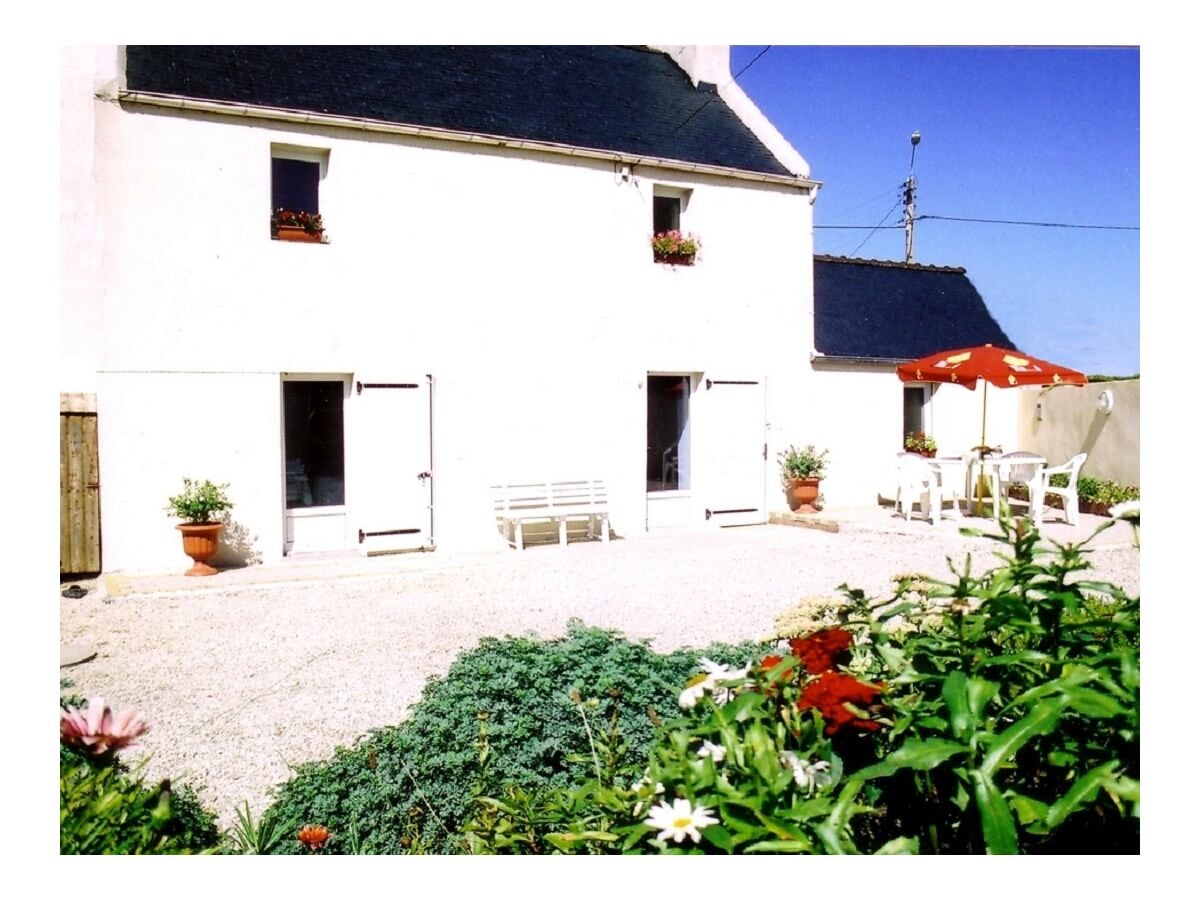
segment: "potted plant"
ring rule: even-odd
[[[686,235],[677,230],[669,231],[656,233],[651,236],[651,244],[655,262],[677,265],[693,265],[700,248],[700,240],[690,233]]]
[[[233,507],[225,492],[229,484],[214,484],[208,480],[198,483],[185,476],[183,480],[184,488],[182,493],[168,498],[167,514],[185,521],[175,527],[182,533],[184,551],[193,561],[193,566],[185,574],[191,576],[214,575],[218,571],[206,562],[216,553],[218,546],[218,536],[223,527],[223,523],[215,520],[218,515]]]
[[[272,238],[278,240],[305,242],[324,242],[324,231],[322,219],[319,214],[280,208],[273,211],[271,217],[271,230]]]
[[[792,511],[804,513],[817,512],[814,503],[819,499],[819,484],[827,465],[828,450],[816,451],[815,447],[810,444],[801,449],[791,445],[779,454],[782,484],[786,491],[789,507]]]
[[[915,432],[906,434],[904,441],[904,447],[907,452],[912,452],[927,457],[931,457],[935,456],[937,449],[937,444],[934,438],[922,432]]]

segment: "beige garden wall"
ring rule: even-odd
[[[1063,386],[1038,390],[1022,390],[1018,417],[1020,448],[1039,452],[1052,464],[1062,463],[1080,451],[1090,454],[1082,470],[1084,475],[1132,486],[1140,486],[1140,379],[1095,383],[1079,388]],[[1097,408],[1101,393],[1112,392],[1112,409],[1109,414]]]

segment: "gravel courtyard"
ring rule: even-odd
[[[96,651],[95,659],[62,670],[77,694],[102,696],[115,706],[140,708],[152,724],[142,752],[149,754],[148,777],[190,782],[226,826],[243,800],[260,813],[272,787],[288,779],[290,765],[327,757],[372,728],[399,722],[430,676],[444,674],[455,656],[487,635],[561,635],[571,618],[648,640],[660,650],[769,636],[776,617],[804,596],[833,595],[844,581],[878,598],[889,596],[892,575],[913,572],[948,578],[947,555],[958,564],[972,552],[975,570],[993,567],[1000,543],[957,535],[955,526],[906,523],[877,510],[870,523],[844,523],[840,532],[777,526],[666,534],[619,541],[458,556],[423,554],[276,567],[278,578],[238,581],[238,571],[203,579],[164,579],[163,586],[107,595],[99,589],[80,599],[60,598],[61,643],[85,645]],[[1140,561],[1127,525],[1119,522],[1097,541],[1090,575],[1140,592]],[[1068,538],[1081,541],[1102,520],[1086,516]]]

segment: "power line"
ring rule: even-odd
[[[916,216],[915,220],[930,219],[934,220],[992,224],[1014,225],[1076,229],[1140,231],[1140,226],[1121,226],[1086,224],[1036,222],[1037,221],[1007,220],[929,215]],[[881,224],[872,226],[864,225],[826,225],[814,224],[814,229],[874,230],[882,228],[899,228],[904,227],[902,223],[886,226]]]
[[[899,204],[898,200],[893,206],[881,219],[879,225],[869,233],[851,253],[850,255],[854,256],[863,245],[872,237],[876,230],[883,227],[883,221],[887,219]]]
[[[1059,223],[1053,223],[1029,221],[990,219],[931,215],[926,214],[916,218],[925,219],[993,224],[1021,225],[1028,226],[1102,230],[1119,230],[1136,231],[1140,230],[1140,226],[1120,226],[1085,224]]]

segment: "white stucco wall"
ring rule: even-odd
[[[371,381],[434,375],[434,459],[438,545],[452,548],[497,541],[487,485],[523,475],[603,477],[611,485],[614,529],[632,535],[645,527],[646,372],[679,372],[714,378],[765,378],[772,508],[785,505],[774,487],[774,453],[806,431],[802,398],[811,392],[811,317],[811,302],[812,208],[798,188],[636,167],[626,183],[611,163],[327,128],[309,129],[93,101],[100,296],[96,334],[106,570],[172,567],[180,562],[178,539],[161,509],[183,475],[230,482],[245,557],[271,562],[282,554],[281,373],[336,373]],[[269,234],[271,144],[308,146],[329,153],[320,201],[330,243],[317,245],[271,241]],[[682,226],[703,238],[702,259],[691,269],[655,265],[648,246],[655,182],[692,190]],[[705,489],[701,451],[691,519],[701,523]],[[786,237],[789,255],[762,253],[763,233]],[[713,428],[698,392],[693,407],[697,429]]]
[[[892,367],[857,363],[825,361],[814,373],[814,390],[803,399],[803,417],[807,424],[794,442],[830,449],[828,476],[821,486],[827,503],[839,505],[871,505],[895,494],[895,455],[904,449],[903,386]],[[983,420],[983,383],[973,391],[954,385],[935,385],[929,407],[927,432],[937,440],[939,454],[956,455],[979,445]],[[989,446],[1002,446],[1005,451],[1027,449],[1017,440],[1016,415],[1019,391],[988,388],[986,436]]]

